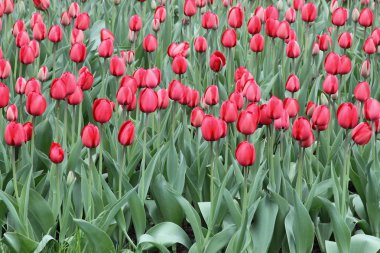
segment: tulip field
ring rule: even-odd
[[[376,253],[380,251],[380,142],[378,138],[380,130],[380,0],[77,0],[0,0],[0,253],[77,253],[81,252],[102,253],[154,252],[229,253]]]

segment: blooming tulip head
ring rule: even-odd
[[[365,102],[370,96],[370,87],[368,83],[364,81],[359,83],[358,83],[354,90],[354,95],[356,99],[357,100],[361,102]]]
[[[301,16],[303,21],[306,22],[313,22],[316,18],[317,14],[317,10],[315,4],[311,2],[304,4],[302,8],[302,12]]]
[[[365,101],[364,106],[364,114],[366,119],[370,121],[374,121],[380,118],[380,103],[378,100],[371,98],[369,98]]]
[[[140,109],[140,110],[145,113],[151,113],[155,111],[158,107],[158,98],[157,94],[153,89],[147,88],[140,93],[139,103]]]
[[[310,123],[305,117],[298,117],[294,122],[293,124],[292,133],[293,138],[298,141],[305,141],[309,139],[311,135],[313,135]]]
[[[352,138],[356,144],[360,145],[364,145],[368,143],[370,140],[372,136],[372,129],[369,123],[367,122],[362,122],[355,127],[351,133]]]
[[[112,101],[105,99],[96,99],[93,104],[93,116],[94,120],[102,124],[106,123],[111,119],[114,105]]]
[[[133,144],[135,132],[135,127],[132,121],[131,120],[127,120],[129,121],[124,122],[120,127],[118,135],[118,140],[121,145],[126,146]]]
[[[39,93],[35,92],[31,92],[27,95],[26,104],[26,109],[29,114],[33,116],[39,116],[43,114],[45,112],[47,104],[46,101],[45,97]]]
[[[100,143],[100,135],[98,127],[94,125],[90,124],[88,124],[82,129],[81,136],[82,142],[85,147],[90,148],[96,148]]]
[[[12,146],[21,146],[26,140],[26,135],[22,124],[11,121],[6,127],[4,133],[4,138],[7,145]]]
[[[330,112],[328,106],[324,105],[319,105],[321,106],[317,106],[314,111],[312,117],[312,125],[313,129],[315,129],[319,131],[323,131],[327,129],[329,124],[330,118]]]
[[[255,149],[253,145],[247,141],[242,141],[244,142],[239,143],[236,149],[235,154],[236,159],[239,163],[240,165],[245,167],[253,165],[255,161],[256,157]]]
[[[57,143],[53,142],[50,147],[49,157],[52,162],[56,164],[57,164],[61,163],[64,159],[64,151],[59,143]]]
[[[226,63],[226,59],[223,53],[219,51],[215,51],[210,57],[210,67],[214,72],[218,72],[222,70]]]
[[[347,129],[351,129],[355,127],[358,123],[358,110],[356,106],[354,104],[350,103],[343,103],[338,107],[337,114],[338,123],[342,128]]]

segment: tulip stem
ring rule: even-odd
[[[99,168],[99,175],[101,178],[102,174],[102,170],[103,164],[102,165],[103,155],[103,143],[104,142],[100,141],[99,150],[99,164],[98,162]],[[103,124],[101,124],[100,127],[100,138],[103,138],[104,141],[105,139],[103,136]]]
[[[199,180],[201,179],[201,172],[200,157],[200,148],[201,132],[200,128],[197,128],[197,133],[196,150],[197,154],[196,158],[198,174],[198,186],[200,199],[201,202],[203,198],[202,195],[202,186],[203,185],[199,184]]]
[[[122,154],[122,158],[121,165],[119,173],[119,199],[121,199],[122,195],[122,183],[123,171],[125,167],[126,154],[126,150],[123,146]]]
[[[302,186],[303,172],[303,168],[304,152],[304,148],[301,148],[301,152],[300,150],[299,155],[297,166],[297,176],[296,187],[297,193],[301,200],[302,200]]]
[[[78,118],[78,122],[77,135],[79,139],[81,135],[81,126],[82,122],[81,124],[82,118],[82,103],[80,103],[79,106]]]
[[[228,150],[228,133],[225,139],[225,173],[227,173],[228,167],[228,153],[229,155]]]
[[[349,135],[348,130],[346,130],[346,134],[344,144],[345,149],[344,153],[343,172],[341,176],[342,189],[341,206],[341,214],[344,219],[346,215],[346,208],[348,193],[349,172],[349,167],[350,151],[349,140],[350,136]]]
[[[64,132],[63,141],[63,145],[67,150],[67,118],[68,104],[68,100],[66,97],[66,101],[64,111]]]
[[[13,180],[15,196],[18,204],[19,202],[19,195],[17,182],[17,178],[16,167],[15,163],[16,149],[15,147],[11,147],[10,149],[11,155],[10,153],[11,158],[12,168],[13,176]]]
[[[270,183],[274,191],[276,189],[275,176],[275,171],[273,157],[274,148],[275,136],[276,138],[275,130],[274,121],[271,125],[271,134],[269,142],[270,142],[269,147],[269,154],[268,152],[270,165],[269,170],[269,177]]]
[[[214,217],[213,219],[214,211],[214,205],[213,201],[214,197],[214,158],[213,146],[213,142],[210,142],[210,157],[211,161],[210,168],[210,211],[208,222],[208,230],[205,241],[207,242],[208,238],[212,235],[213,231],[213,223]]]
[[[60,104],[59,100],[57,100],[56,105],[56,110],[55,125],[55,141],[58,142],[59,142],[59,129],[57,128],[59,128],[58,124],[59,125],[58,121],[59,119],[60,108]]]
[[[31,146],[31,160],[32,170],[34,167],[34,157],[35,141],[35,118],[33,115],[32,120],[32,125],[33,127],[32,131]]]
[[[53,43],[53,73],[52,80],[56,79],[55,78],[56,72],[55,74],[56,68],[56,43]]]
[[[71,138],[72,136],[71,141],[73,145],[74,143],[74,137],[75,129],[76,113],[76,107],[74,104],[73,109],[72,123],[71,126]]]
[[[140,184],[143,186],[139,189],[144,189],[145,185],[145,167],[147,147],[146,148],[147,129],[149,117],[149,114],[146,114],[145,121],[145,124],[143,124],[143,146],[143,155],[140,170],[141,175],[140,177],[141,179]],[[143,196],[144,192],[144,190],[143,190],[139,192],[140,198],[144,204],[145,201],[145,196]],[[144,120],[142,121],[143,123],[144,121]]]

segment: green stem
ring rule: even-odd
[[[98,162],[99,168],[98,167],[99,171],[99,176],[102,176],[102,172],[103,166],[102,162],[103,158],[103,143],[104,142],[100,141],[99,150],[99,164]],[[104,141],[105,139],[103,136],[103,124],[101,124],[100,127],[100,137],[103,138]]]
[[[140,176],[141,180],[140,183],[143,187],[140,188],[143,189],[145,184],[145,171],[146,155],[147,149],[146,145],[148,122],[149,118],[149,114],[146,114],[145,125],[143,125],[144,129],[142,130],[144,131],[143,136],[143,155],[140,170],[141,175]],[[144,199],[145,201],[144,191],[140,191],[142,192],[139,192],[140,198],[144,203]]]
[[[34,167],[34,157],[35,141],[35,118],[33,115],[32,120],[33,130],[32,130],[31,147],[31,160],[32,170]]]
[[[297,193],[301,200],[302,200],[302,186],[303,172],[303,168],[304,152],[304,148],[301,148],[301,152],[300,150],[297,166],[297,176],[296,187]]]
[[[66,149],[68,148],[67,143],[67,119],[68,115],[67,117],[68,111],[68,101],[66,97],[66,101],[64,111],[64,132],[63,141],[63,145]]]
[[[56,48],[56,43],[53,43],[53,73],[52,80],[56,79],[55,78],[56,72],[56,50],[57,46]]]
[[[125,168],[126,152],[126,150],[123,146],[122,154],[122,158],[121,165],[119,173],[119,199],[121,199],[122,195],[122,183],[123,171]]]
[[[272,131],[271,134],[270,142],[269,157],[270,166],[269,171],[270,182],[273,189],[276,189],[275,176],[275,172],[273,156],[274,143],[275,139],[276,136],[274,123],[272,123],[271,126]]]
[[[346,212],[347,206],[348,192],[349,172],[349,161],[350,157],[349,134],[347,129],[344,144],[345,149],[344,156],[344,164],[342,173],[341,178],[342,188],[341,207],[340,211],[343,218],[345,218],[347,211]]]
[[[206,240],[205,241],[211,236],[213,232],[214,212],[215,207],[213,202],[214,198],[214,157],[213,146],[213,142],[210,142],[210,152],[211,152],[210,156],[211,161],[210,168],[210,205],[211,207],[209,217],[208,231],[206,236]]]
[[[20,204],[19,201],[19,195],[17,181],[17,177],[15,161],[16,152],[16,148],[14,147],[10,147],[10,149],[11,155],[10,153],[12,166],[13,178],[14,190],[16,199],[18,204]]]
[[[71,143],[74,144],[75,142],[74,137],[75,137],[74,133],[75,135],[75,129],[76,113],[76,106],[73,106],[72,122],[71,127]]]

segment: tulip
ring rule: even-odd
[[[122,53],[122,56],[124,60],[125,60],[127,64],[132,64],[135,60],[135,52],[133,50],[129,50],[125,55],[125,58]]]
[[[373,14],[372,10],[368,8],[364,8],[360,13],[360,15],[358,19],[359,24],[364,27],[366,28],[372,26],[373,22]]]
[[[15,88],[15,92],[18,94],[24,94],[25,92],[26,85],[26,81],[23,77],[19,77],[16,81]],[[0,91],[1,89],[1,83],[0,85]],[[0,97],[2,97],[1,95]]]
[[[48,38],[51,42],[56,43],[60,42],[62,39],[62,28],[58,25],[53,25],[50,29],[48,34]]]
[[[280,21],[276,34],[277,37],[283,40],[287,39],[289,36],[290,28],[290,24],[286,21],[282,21],[281,23]]]
[[[354,90],[354,95],[356,99],[357,100],[361,102],[365,102],[370,96],[370,87],[368,83],[364,81],[359,83],[358,83]]]
[[[135,127],[132,121],[130,120],[128,120],[121,125],[119,129],[118,138],[119,143],[124,146],[128,146],[133,144],[135,132]]]
[[[211,115],[205,115],[202,122],[201,129],[202,134],[203,138],[207,141],[216,141],[220,139],[223,134],[223,130],[221,127],[219,119]]]
[[[350,48],[352,44],[352,39],[351,34],[347,32],[343,32],[339,37],[338,40],[339,46],[344,49]]]
[[[181,83],[177,80],[173,80],[169,85],[168,89],[169,93],[169,98],[175,101],[179,101],[183,97],[184,93],[183,87],[182,83]]]
[[[370,121],[374,121],[380,118],[380,103],[378,100],[371,98],[369,98],[365,101],[364,106],[364,114],[366,119]]]
[[[254,52],[256,53],[261,52],[264,50],[265,40],[264,42],[264,37],[260,34],[256,34],[251,38],[250,43],[250,49]]]
[[[244,13],[240,6],[240,4],[239,4],[236,6],[231,8],[228,13],[228,25],[231,27],[236,29],[241,27],[243,23],[244,17]]]
[[[110,39],[113,41],[114,41],[114,34],[109,30],[105,28],[102,28],[100,32],[101,40],[102,41]]]
[[[25,142],[27,142],[31,140],[32,139],[33,131],[33,126],[32,122],[25,122],[27,123],[23,124],[23,128],[25,132],[25,138],[26,136]]]
[[[114,47],[113,40],[111,39],[105,39],[107,40],[102,40],[98,48],[98,53],[100,57],[104,58],[108,58],[113,55]]]
[[[21,146],[23,142],[24,143],[26,139],[26,135],[22,124],[12,121],[6,126],[4,134],[4,138],[7,145],[12,146]]]
[[[166,11],[165,6],[158,6],[155,10],[154,15],[154,19],[160,20],[158,21],[161,23],[163,23],[166,19],[167,14]]]
[[[310,122],[304,117],[299,117],[294,121],[292,131],[292,136],[295,140],[300,141],[305,141],[312,135],[313,135],[311,128]]]
[[[184,7],[184,15],[188,17],[191,17],[195,15],[197,11],[195,0],[185,0]]]
[[[327,34],[322,34],[321,36],[317,36],[318,40],[319,50],[323,51],[327,51],[331,46],[332,45],[332,41],[331,37]]]
[[[274,121],[274,126],[276,130],[286,130],[288,129],[290,124],[289,119],[289,115],[287,111],[285,110],[283,110],[281,117],[275,120]]]
[[[307,148],[311,146],[314,142],[315,141],[314,136],[312,131],[311,134],[306,140],[300,142],[301,147],[303,148]]]
[[[235,30],[228,28],[222,33],[221,41],[222,45],[227,48],[232,48],[236,46],[237,41],[236,37],[236,33]]]
[[[143,71],[144,75],[142,76],[141,87],[154,88],[158,86],[160,84],[161,80],[161,71],[157,68],[153,68]]]
[[[151,113],[155,111],[158,107],[158,98],[157,94],[153,89],[147,88],[140,93],[139,102],[140,110],[145,113]]]
[[[32,47],[28,45],[24,45],[20,50],[19,57],[20,62],[26,65],[33,63],[33,62],[35,59],[35,52]]]
[[[11,67],[10,63],[6,60],[4,59],[0,59],[0,79],[7,79],[9,76],[11,71]]]
[[[293,98],[285,98],[283,102],[284,108],[286,110],[290,118],[296,117],[299,111],[299,105],[297,99]]]
[[[100,135],[98,127],[95,126],[91,124],[87,124],[82,130],[81,135],[82,142],[85,147],[90,148],[96,148],[100,143]]]
[[[337,74],[338,72],[339,64],[340,60],[340,56],[333,52],[330,52],[326,57],[324,63],[324,67],[327,73],[333,75]]]
[[[203,14],[201,22],[203,28],[206,29],[214,29],[214,30],[218,28],[219,26],[219,19],[217,15],[209,11],[208,11]]]
[[[371,37],[373,36],[371,36],[367,38],[363,45],[363,51],[368,54],[372,54],[376,53],[377,49],[377,46],[373,38]]]
[[[236,159],[239,163],[240,165],[245,167],[253,165],[255,161],[256,157],[255,149],[253,145],[247,141],[241,141],[243,142],[239,143],[236,149],[235,154]]]
[[[271,5],[267,7],[264,12],[264,17],[265,21],[269,21],[267,20],[270,19],[278,20],[279,16],[278,10],[272,5]]]
[[[296,11],[297,11],[302,8],[304,4],[304,0],[294,0],[293,2],[293,6]]]
[[[266,20],[265,31],[268,36],[272,38],[276,38],[277,36],[277,32],[279,24],[279,20],[270,18]]]
[[[66,91],[66,87],[64,83],[61,79],[62,78],[57,78],[52,81],[52,82],[50,90],[50,96],[54,99],[59,100],[63,100],[65,99],[67,94]]]
[[[324,92],[330,95],[334,94],[338,91],[339,83],[338,78],[334,75],[328,74],[323,82],[323,88]]]
[[[26,83],[25,85],[24,92],[26,95],[27,97],[31,92],[35,92],[41,94],[41,86],[40,82],[36,79],[34,78],[30,78]]]
[[[165,89],[159,89],[161,90],[157,91],[158,103],[158,108],[161,109],[165,109],[167,108],[169,104],[169,100],[168,91]]]
[[[211,67],[212,71],[217,72],[221,71],[223,67],[224,67],[226,63],[226,59],[222,52],[218,51],[215,51],[210,57],[210,69]]]
[[[356,106],[354,104],[350,103],[342,103],[339,107],[337,111],[337,115],[338,123],[342,128],[347,129],[351,129],[355,127],[358,123],[358,110]]]
[[[295,58],[299,57],[300,53],[300,49],[298,44],[297,41],[293,40],[292,40],[287,44],[286,51],[287,57],[294,59]]]
[[[26,103],[26,109],[29,114],[33,116],[39,116],[43,114],[45,112],[47,104],[44,96],[38,93],[34,92],[30,92],[27,96]]]
[[[16,46],[19,48],[23,47],[24,45],[28,45],[30,41],[28,33],[26,31],[22,31],[17,34],[15,42],[16,42]]]
[[[286,82],[286,90],[293,93],[298,91],[300,88],[300,83],[299,79],[295,74],[291,74],[288,78]]]
[[[365,145],[371,140],[372,134],[372,129],[369,123],[367,122],[363,122],[359,124],[353,129],[353,130],[351,134],[353,140],[356,144],[361,145]]]
[[[93,116],[94,120],[102,124],[106,123],[111,119],[114,106],[113,102],[109,100],[105,99],[96,99],[93,104],[92,111],[93,109]]]
[[[247,29],[250,34],[253,35],[260,33],[261,29],[261,21],[258,16],[252,16],[249,20],[247,24]]]
[[[77,84],[81,87],[82,90],[87,90],[91,89],[92,86],[94,81],[94,78],[92,74],[88,69],[87,67],[82,67],[79,72],[79,76]]]
[[[143,47],[144,51],[149,52],[154,52],[157,48],[157,44],[158,46],[157,40],[155,36],[151,34],[148,34],[144,39],[143,43]]]
[[[73,93],[67,97],[68,104],[73,105],[73,106],[78,105],[83,101],[84,95],[82,89],[81,90],[80,86],[76,86],[75,89],[74,93]]]
[[[185,57],[181,56],[177,56],[173,58],[172,69],[175,74],[181,75],[185,73],[186,73],[187,69],[187,61]]]
[[[240,113],[238,117],[237,126],[238,131],[243,134],[246,135],[250,135],[254,133],[256,129],[259,122],[260,115],[259,110],[253,110],[249,109],[251,110],[245,110]]]
[[[190,100],[187,104],[189,107],[193,108],[197,106],[198,106],[200,97],[198,90],[193,89],[192,91],[191,89],[191,93]]]
[[[78,15],[75,21],[75,28],[79,29],[80,30],[84,31],[88,29],[90,25],[90,17],[88,13],[84,12]]]
[[[242,95],[241,94],[241,93],[234,91],[236,92],[231,93],[228,99],[232,102],[234,102],[237,107],[238,110],[241,110],[243,108],[244,104],[244,99]]]
[[[174,57],[179,56],[187,57],[189,52],[190,46],[188,42],[183,42],[178,44],[176,43],[171,43],[168,48],[167,51],[168,56],[172,58],[176,58]]]
[[[137,91],[137,82],[135,78],[127,75],[123,77],[120,82],[120,88],[122,87],[126,87],[131,89],[132,93],[136,93]]]
[[[245,86],[243,91],[243,95],[246,97],[249,102],[259,102],[261,98],[261,92],[260,88],[254,80],[250,81],[248,81]]]
[[[48,69],[46,66],[41,66],[41,68],[40,68],[37,76],[38,80],[40,80],[42,82],[46,81],[48,77],[49,74]]]
[[[120,105],[124,106],[129,104],[132,102],[134,93],[133,93],[129,87],[121,86],[118,90],[116,96],[116,98],[119,104]]]
[[[76,2],[72,2],[68,10],[69,13],[72,18],[76,18],[79,15],[80,11],[80,7],[78,3]]]
[[[202,109],[198,107],[195,107],[192,111],[191,113],[190,120],[192,126],[197,127],[197,128],[201,126],[205,115]]]
[[[320,45],[316,42],[314,42],[312,49],[312,56],[314,56],[318,55],[320,51],[319,46]]]
[[[41,10],[44,11],[48,9],[50,5],[50,0],[33,0],[34,4],[36,8]]]
[[[259,116],[260,114],[259,120],[259,124],[262,125],[270,125],[272,123],[272,119],[269,115],[269,108],[267,104],[264,104],[259,107]],[[257,106],[254,107],[257,108]],[[247,109],[248,111],[248,108]]]
[[[210,85],[206,90],[204,95],[205,103],[208,105],[215,105],[219,103],[219,95],[218,86],[214,85]]]
[[[18,20],[14,23],[12,31],[12,34],[15,38],[18,34],[18,33],[26,30],[25,27],[24,21],[22,20]]]
[[[125,71],[126,71],[126,67],[124,61],[121,57],[117,56],[113,56],[110,61],[109,70],[111,75],[116,76],[120,76],[124,75]]]
[[[8,106],[6,112],[6,117],[7,121],[17,121],[18,117],[18,110],[16,105],[14,104],[12,104]]]
[[[157,33],[160,29],[160,24],[161,24],[159,20],[159,19],[154,18],[152,21],[152,30]]]
[[[131,17],[129,23],[129,29],[132,31],[137,32],[141,30],[142,26],[142,21],[140,17],[141,16],[135,15]]]
[[[60,20],[61,25],[64,26],[69,26],[71,22],[71,17],[68,11],[66,11],[62,13]]]
[[[360,70],[360,75],[364,78],[366,79],[367,78],[370,76],[370,61],[368,60],[364,60],[362,64]]]
[[[4,84],[0,82],[0,108],[3,108],[7,106],[9,102],[10,96],[10,92],[8,87]]]
[[[276,119],[281,117],[283,109],[283,103],[280,99],[275,96],[272,96],[269,100],[267,104],[268,106],[269,117],[273,119]]]
[[[332,23],[336,26],[344,26],[347,20],[348,16],[348,12],[345,8],[339,7],[340,8],[336,8],[332,14]]]
[[[313,101],[309,101],[307,104],[305,112],[308,117],[312,117],[314,111],[316,107],[315,103]]]
[[[234,102],[227,100],[222,103],[220,110],[220,118],[224,120],[227,123],[232,123],[236,121],[238,117],[238,110],[236,105]]]
[[[83,31],[78,29],[74,28],[71,33],[70,40],[70,41],[72,45],[76,43],[83,43],[84,39],[84,35]]]
[[[321,106],[317,106],[314,111],[312,117],[312,125],[313,129],[315,129],[319,131],[323,131],[327,129],[330,119],[330,112],[328,106],[324,105],[319,105]]]
[[[311,2],[307,3],[302,7],[302,12],[301,17],[304,22],[313,22],[316,18],[317,14],[317,10],[315,4]]]
[[[207,40],[202,36],[198,36],[200,37],[196,37],[194,41],[194,47],[196,52],[201,53],[205,52],[206,51],[208,46],[207,45]]]
[[[351,60],[345,55],[344,55],[340,57],[340,62],[338,68],[338,74],[343,75],[350,73],[352,67],[351,64]]]
[[[56,164],[57,164],[61,163],[64,159],[64,151],[59,143],[57,143],[53,142],[50,147],[49,157],[52,162]]]
[[[70,50],[70,58],[73,62],[78,63],[82,62],[85,60],[86,56],[86,46],[82,43],[81,42],[73,44]]]

